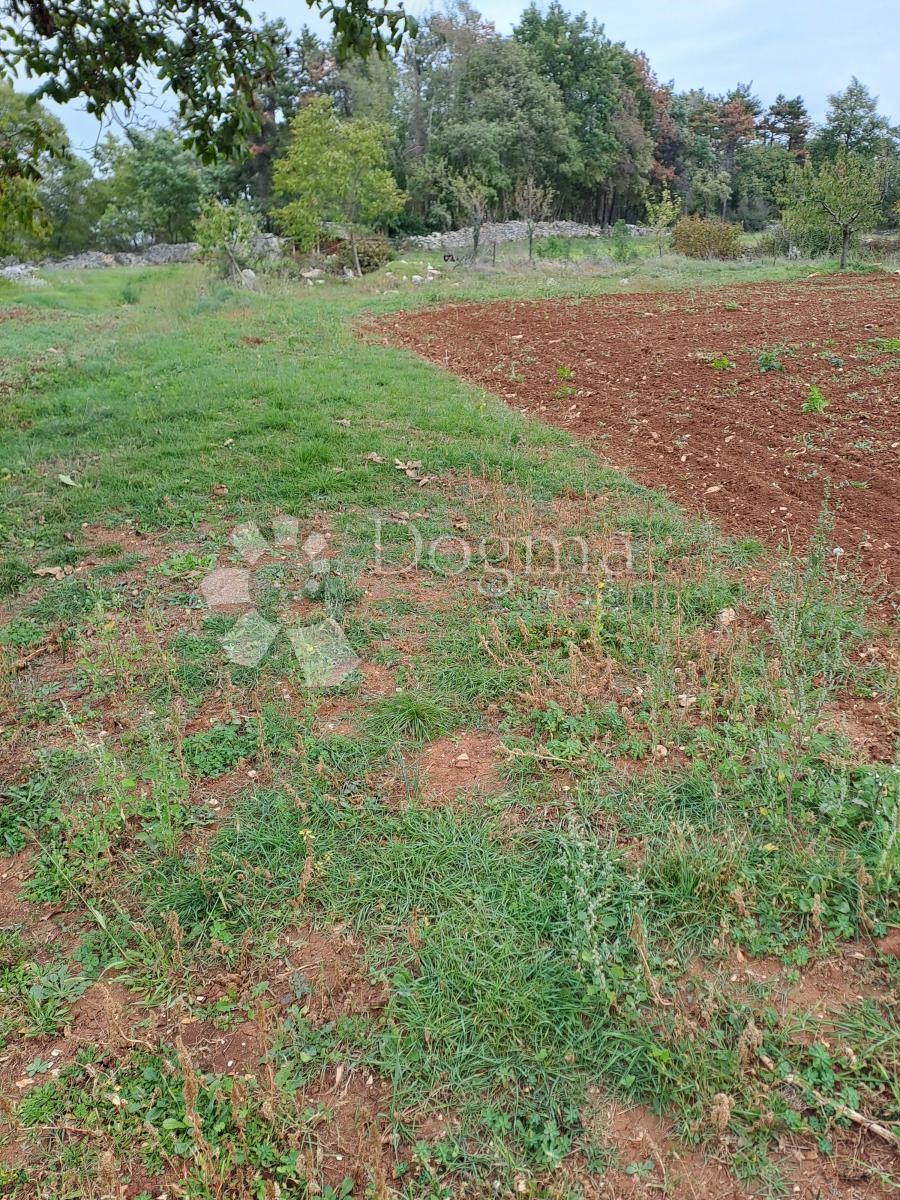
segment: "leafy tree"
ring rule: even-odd
[[[554,181],[565,207],[591,221],[607,224],[619,209],[638,205],[653,167],[652,134],[655,112],[643,65],[621,45],[610,42],[600,24],[588,22],[586,15],[572,16],[565,12],[558,0],[552,0],[545,13],[534,3],[525,9],[513,37],[530,51],[543,75],[557,86],[575,139],[575,153],[562,165]]]
[[[555,192],[548,186],[539,184],[534,175],[530,174],[518,185],[515,196],[515,208],[518,214],[526,222],[528,239],[528,260],[530,265],[534,262],[533,249],[535,227],[538,222],[548,219],[552,215],[555,202]]]
[[[117,104],[132,109],[148,74],[155,73],[178,99],[180,120],[203,152],[212,152],[216,146],[243,144],[258,125],[255,86],[260,62],[273,50],[270,38],[254,26],[246,0],[0,0],[0,17],[7,17],[0,42],[0,66],[12,75],[19,73],[43,80],[37,94],[61,102],[84,97],[88,111],[101,116]],[[307,0],[308,6],[320,11],[333,25],[337,55],[383,53],[398,47],[405,31],[416,26],[399,5],[395,9],[371,0]]]
[[[176,131],[170,128],[160,128],[150,131],[130,130],[123,141],[108,136],[98,149],[97,158],[106,186],[108,204],[99,223],[99,233],[102,241],[111,247],[120,249],[137,248],[149,242],[181,242],[190,240],[198,213],[201,193],[201,178],[199,166],[193,154],[184,148]]]
[[[704,166],[694,171],[690,177],[689,208],[692,212],[700,212],[707,216],[716,215],[726,208],[732,192],[732,178],[728,172],[714,166],[706,167]]]
[[[878,98],[872,96],[867,87],[854,76],[847,88],[828,97],[830,105],[826,121],[811,147],[815,162],[819,162],[853,154],[871,157],[881,151],[897,136],[888,119],[878,113]]]
[[[732,195],[736,215],[748,229],[762,229],[779,216],[779,196],[798,164],[798,159],[786,146],[773,142],[758,141],[741,149],[737,156],[732,182]]]
[[[664,243],[668,232],[678,219],[681,213],[681,204],[679,200],[673,197],[669,188],[664,186],[658,201],[648,200],[646,204],[646,221],[657,240],[659,255],[662,256]]]
[[[840,267],[845,268],[852,238],[858,233],[874,227],[880,216],[883,180],[883,174],[878,165],[858,155],[846,155],[833,162],[826,161],[816,170],[809,166],[793,178],[791,191],[785,197],[786,205],[783,217],[786,228],[791,231],[824,231],[840,236]]]
[[[95,178],[89,162],[76,155],[52,158],[44,171],[43,178],[38,188],[38,196],[49,226],[47,248],[53,255],[78,254],[96,243],[98,223],[108,202],[108,188],[105,182]]]
[[[636,258],[638,254],[630,228],[623,218],[619,218],[614,224],[611,235],[611,252],[614,260],[621,263],[626,263]]]
[[[292,140],[284,157],[275,163],[274,181],[277,194],[288,200],[277,216],[284,231],[304,246],[312,246],[326,221],[335,221],[345,225],[350,239],[356,273],[361,274],[356,247],[356,234],[362,229],[386,222],[400,211],[405,199],[389,170],[385,142],[388,129],[377,123],[363,119],[342,121],[335,112],[331,100],[323,97],[313,101],[296,116],[291,126]]]
[[[15,92],[10,83],[0,80],[0,253],[7,253],[47,234],[47,226],[38,185],[43,171],[54,154],[60,156],[68,153],[68,142],[62,124],[40,105],[30,103],[27,97]]]
[[[475,175],[488,189],[501,214],[511,209],[516,187],[532,172],[543,181],[570,158],[573,145],[564,108],[557,89],[540,75],[526,51],[519,44],[494,36],[472,47],[459,65],[450,102],[443,120],[433,129],[432,152],[445,159],[456,173]]]
[[[254,242],[260,231],[257,217],[243,204],[225,204],[215,199],[209,199],[204,203],[196,229],[196,236],[202,259],[216,267],[220,274],[243,280],[242,270],[252,255]]]

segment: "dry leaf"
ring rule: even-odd
[[[44,566],[36,569],[32,572],[34,576],[41,577],[51,577],[57,580],[63,579],[67,573],[65,568],[58,566]],[[68,573],[72,573],[70,567]]]
[[[222,484],[215,484],[211,490],[213,496],[222,497],[228,494],[229,490],[228,487]]]
[[[350,427],[351,423],[350,419],[344,418],[342,419],[336,419],[335,423],[343,427]]]
[[[386,462],[385,458],[373,451],[366,454],[364,461],[378,464],[382,464]]]

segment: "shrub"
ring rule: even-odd
[[[356,247],[360,268],[363,274],[373,272],[393,259],[393,250],[389,242],[385,238],[371,237],[357,238]],[[342,267],[354,268],[354,264],[352,247],[350,241],[342,241],[336,251],[337,264]]]
[[[672,234],[672,249],[676,252],[692,258],[701,258],[736,259],[740,253],[740,239],[741,229],[739,225],[697,216],[687,216],[678,221]]]
[[[535,243],[535,252],[539,258],[555,261],[570,261],[574,256],[576,243],[573,238],[551,234]]]
[[[620,219],[615,222],[611,235],[611,252],[615,262],[626,263],[637,257],[638,253],[634,245],[634,241],[630,230],[624,219]]]
[[[798,252],[795,240],[791,238],[782,224],[778,223],[770,226],[759,236],[752,248],[751,252],[754,258],[768,258],[789,257],[793,251]]]

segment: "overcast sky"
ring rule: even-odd
[[[779,93],[803,96],[814,119],[824,119],[828,94],[843,88],[855,74],[880,98],[880,109],[900,125],[900,0],[743,0],[695,0],[686,6],[664,0],[632,0],[615,8],[590,0],[583,5],[589,16],[604,23],[608,37],[645,52],[660,81],[672,81],[679,90],[700,86],[719,93],[739,82],[750,82],[766,104]],[[250,0],[253,12],[283,17],[294,30],[305,24],[324,29],[302,0]],[[97,138],[97,123],[72,104],[58,110],[78,148],[89,149]],[[502,32],[508,32],[522,11],[524,0],[484,0],[481,11]],[[411,12],[422,13],[422,4],[408,3]],[[572,3],[571,11],[580,11],[582,4]]]

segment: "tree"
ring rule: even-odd
[[[473,234],[472,262],[477,261],[482,226],[489,212],[489,190],[478,178],[470,173],[454,179],[454,189],[457,201],[471,223]]]
[[[111,248],[130,249],[152,242],[176,243],[190,240],[199,210],[201,179],[199,165],[193,154],[184,148],[176,130],[169,128],[161,128],[149,131],[130,130],[123,141],[108,136],[98,149],[97,156],[108,198],[108,204],[99,223],[99,235]]]
[[[239,282],[243,282],[242,266],[251,256],[255,239],[259,234],[259,224],[254,214],[243,204],[224,204],[213,198],[204,203],[197,225],[196,234],[202,260],[214,265],[222,275],[230,276]]]
[[[887,118],[878,113],[878,98],[871,95],[866,86],[854,76],[847,88],[828,97],[830,108],[824,125],[813,144],[814,159],[819,162],[853,154],[870,157],[883,150],[896,135]]]
[[[558,88],[575,140],[574,152],[552,179],[565,207],[589,221],[606,224],[632,206],[637,210],[654,166],[652,133],[656,115],[644,65],[622,45],[610,42],[599,23],[589,23],[586,15],[570,16],[557,0],[552,0],[544,13],[532,2],[514,29],[514,38],[530,51],[542,74]]]
[[[663,255],[663,245],[668,231],[678,219],[681,213],[681,202],[672,196],[669,188],[664,186],[658,201],[648,200],[646,204],[646,221],[657,240],[659,255]]]
[[[16,92],[8,82],[0,80],[0,254],[17,248],[21,239],[41,237],[47,230],[39,189],[40,177],[53,155],[62,156],[68,153],[68,141],[61,123],[40,105],[30,103],[27,97]]]
[[[99,221],[108,202],[108,190],[105,182],[95,179],[89,162],[74,154],[70,156],[53,158],[45,169],[42,181],[38,188],[38,196],[49,226],[46,246],[51,253],[59,255],[77,254],[89,248],[95,243]]]
[[[518,185],[515,196],[515,207],[518,214],[526,222],[528,239],[528,264],[534,264],[533,245],[536,224],[540,221],[548,219],[552,214],[555,201],[555,192],[548,186],[539,184],[534,175],[530,174]]]
[[[0,17],[6,17],[0,40],[0,66],[11,75],[22,74],[43,80],[36,93],[62,103],[83,97],[88,111],[101,117],[117,105],[132,109],[148,75],[157,74],[177,99],[182,124],[203,152],[242,144],[259,124],[254,85],[260,62],[271,54],[265,33],[254,27],[246,0],[0,0]],[[400,4],[394,9],[371,0],[306,0],[332,23],[337,55],[382,53],[398,47],[405,31],[416,26]]]
[[[799,95],[789,100],[781,92],[758,123],[758,129],[766,145],[784,146],[799,162],[805,158],[806,143],[812,123],[803,100]]]
[[[431,139],[432,153],[445,159],[456,173],[475,175],[488,189],[499,212],[505,215],[513,205],[516,187],[531,173],[543,182],[570,161],[574,147],[566,115],[557,87],[542,77],[526,50],[515,42],[495,36],[473,46],[457,66],[453,87],[445,112],[434,126]]]
[[[792,180],[792,194],[787,195],[783,218],[787,229],[795,231],[826,229],[840,236],[840,267],[845,269],[851,240],[855,234],[874,227],[879,218],[882,195],[882,174],[878,166],[856,154],[839,157],[835,162],[824,162],[817,171],[808,166]]]
[[[385,145],[387,127],[365,119],[340,121],[329,98],[322,97],[313,101],[297,114],[291,126],[292,139],[284,157],[275,163],[274,178],[276,193],[288,201],[278,213],[279,223],[286,233],[307,248],[313,244],[327,220],[345,225],[350,241],[356,273],[361,274],[355,236],[362,229],[389,220],[401,210],[405,199],[389,170]]]

